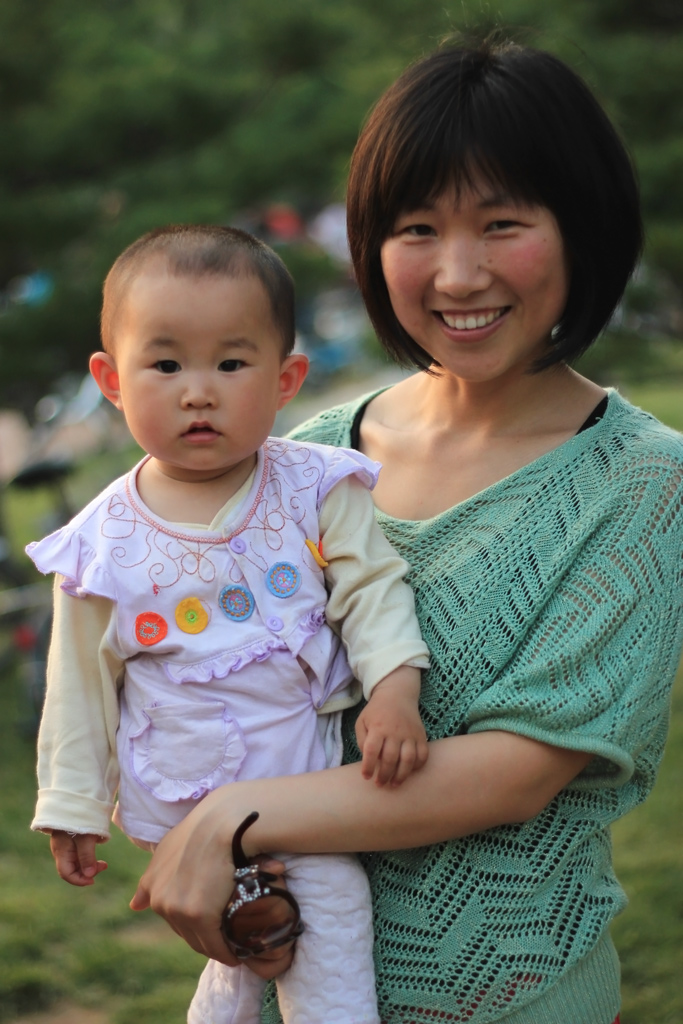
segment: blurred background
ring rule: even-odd
[[[639,272],[602,342],[582,361],[583,370],[683,430],[683,0],[464,0],[61,0],[6,0],[0,7],[0,727],[0,1021],[20,1024],[180,1024],[202,961],[150,915],[134,916],[126,906],[146,859],[119,836],[106,848],[111,867],[92,890],[77,891],[56,880],[45,840],[27,832],[33,800],[33,749],[49,625],[49,588],[32,573],[21,553],[24,544],[57,525],[138,457],[119,417],[85,376],[88,354],[99,347],[98,314],[102,278],[118,253],[142,232],[165,223],[198,221],[242,226],[277,248],[297,281],[299,346],[311,356],[311,373],[302,393],[277,424],[281,432],[323,407],[396,378],[372,335],[351,277],[345,244],[344,187],[350,153],[368,108],[404,66],[450,34],[509,28],[518,39],[559,54],[591,84],[626,140],[640,173],[648,244]],[[682,1024],[680,953],[683,942],[683,683],[678,680],[670,746],[657,790],[649,803],[615,829],[616,860],[633,904],[613,930],[624,961],[624,1024]]]

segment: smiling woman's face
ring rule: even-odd
[[[545,354],[552,329],[560,319],[567,300],[569,275],[564,243],[555,216],[545,207],[526,205],[497,192],[495,187],[483,183],[458,195],[446,193],[421,208],[400,214],[381,250],[382,269],[395,316],[410,336],[446,371],[465,380],[483,381],[528,371],[536,360]]]

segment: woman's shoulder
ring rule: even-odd
[[[385,389],[377,389],[348,402],[326,409],[305,421],[289,432],[288,436],[291,440],[312,442],[339,447],[351,447],[351,434],[354,421],[359,413],[376,395]]]
[[[608,411],[599,425],[587,431],[586,446],[577,451],[571,465],[572,480],[584,483],[583,493],[591,495],[591,508],[606,514],[614,536],[623,546],[626,528],[637,540],[636,544],[647,543],[651,547],[661,543],[670,550],[675,538],[683,536],[683,435],[660,421],[651,414],[633,405],[613,390],[610,394]],[[680,565],[680,549],[676,556]]]
[[[652,414],[634,405],[616,391],[609,390],[609,408],[611,415],[605,418],[604,423],[608,433],[624,441],[624,452],[627,457],[670,461],[672,465],[683,469],[683,434],[661,422]]]

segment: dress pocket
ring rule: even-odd
[[[200,703],[154,705],[143,708],[146,724],[130,738],[130,760],[132,773],[138,782],[160,800],[172,802],[188,799],[198,800],[218,786],[234,780],[246,755],[246,747],[241,730],[221,701],[208,701]]]

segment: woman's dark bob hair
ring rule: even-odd
[[[495,45],[485,43],[476,48],[443,48],[408,68],[378,101],[360,136],[352,158],[347,198],[348,236],[357,280],[373,324],[384,347],[398,362],[427,369],[434,361],[401,326],[393,313],[381,267],[381,245],[390,235],[396,218],[453,188],[455,194],[481,180],[517,200],[546,207],[555,215],[565,244],[570,268],[570,287],[566,307],[538,369],[579,357],[604,329],[621,298],[641,252],[643,236],[637,183],[629,156],[607,116],[582,80],[560,60],[548,53],[510,43]]]

